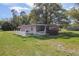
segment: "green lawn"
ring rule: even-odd
[[[61,33],[57,36],[50,37],[44,36],[34,36],[22,37],[14,34],[13,32],[1,31],[0,34],[0,55],[3,56],[41,56],[39,55],[44,56],[60,56],[58,55],[63,56],[64,54],[64,56],[68,55],[67,56],[71,55],[76,56],[76,55],[79,56],[79,32],[77,31],[65,31],[59,32]]]

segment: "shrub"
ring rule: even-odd
[[[50,35],[57,35],[59,31],[59,27],[55,25],[56,26],[47,26],[47,31],[46,32]]]
[[[7,31],[9,31],[14,30],[14,26],[10,23],[8,22],[4,22],[2,25],[2,30]]]
[[[79,26],[71,26],[67,27],[67,30],[78,31],[79,31]]]

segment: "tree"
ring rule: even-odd
[[[31,16],[33,21],[36,21],[36,23],[41,23],[46,24],[57,23],[55,24],[59,23],[60,20],[65,19],[66,19],[66,17],[64,13],[65,10],[63,9],[61,4],[53,3],[37,3],[33,4],[35,5],[34,9],[31,11]]]
[[[18,14],[16,10],[14,9],[11,10],[13,16],[12,23],[14,26],[16,30],[16,27],[19,25],[19,21],[20,17],[19,19]]]
[[[0,20],[0,27],[5,21],[4,20]]]
[[[67,19],[67,17],[64,12],[66,11],[63,9],[61,4],[53,3],[36,3],[34,4],[35,6],[32,11],[31,10],[30,16],[33,22],[35,22],[37,24],[49,24],[47,25],[51,24],[55,24],[57,25],[61,24],[61,20],[63,19]],[[46,27],[46,31],[50,30],[48,29],[47,28],[51,27],[49,26]]]
[[[14,30],[14,26],[10,23],[8,22],[4,22],[1,27],[3,27],[1,29],[5,31],[9,31]]]
[[[22,11],[19,13],[14,9],[11,10],[13,17],[12,23],[14,26],[16,30],[17,26],[24,24],[29,24],[30,19],[29,21],[28,16],[28,14],[27,16],[25,11]]]
[[[69,26],[71,26],[70,29],[73,29],[71,30],[76,29],[79,27],[79,7],[78,9],[79,4],[75,4],[77,5],[72,7],[74,8],[72,8],[66,12],[66,16],[67,14],[71,19],[72,20],[73,20],[72,24]],[[72,27],[74,28],[71,28]]]
[[[21,11],[20,14],[20,18],[21,24],[29,24],[29,23],[28,14],[27,16],[25,11]]]
[[[67,15],[71,16],[72,18],[77,20],[78,22],[79,20],[79,8],[74,8],[76,7],[73,8],[69,10],[68,9]]]
[[[21,11],[20,14],[20,16],[22,16],[26,15],[26,12],[25,11]]]
[[[31,24],[36,24],[37,23],[38,15],[36,14],[36,10],[34,8],[29,15],[28,18],[29,16],[29,20]]]

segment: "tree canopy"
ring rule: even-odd
[[[52,24],[56,23],[54,24],[59,24],[62,19],[67,19],[67,17],[64,12],[67,10],[63,9],[61,4],[55,3],[36,3],[34,4],[35,6],[32,11],[31,10],[30,16],[33,22],[35,21],[37,23],[49,24],[53,23]]]

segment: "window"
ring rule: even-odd
[[[36,31],[39,32],[40,31],[44,31],[45,27],[46,26],[42,26],[38,25],[40,26],[37,25],[36,27]]]

